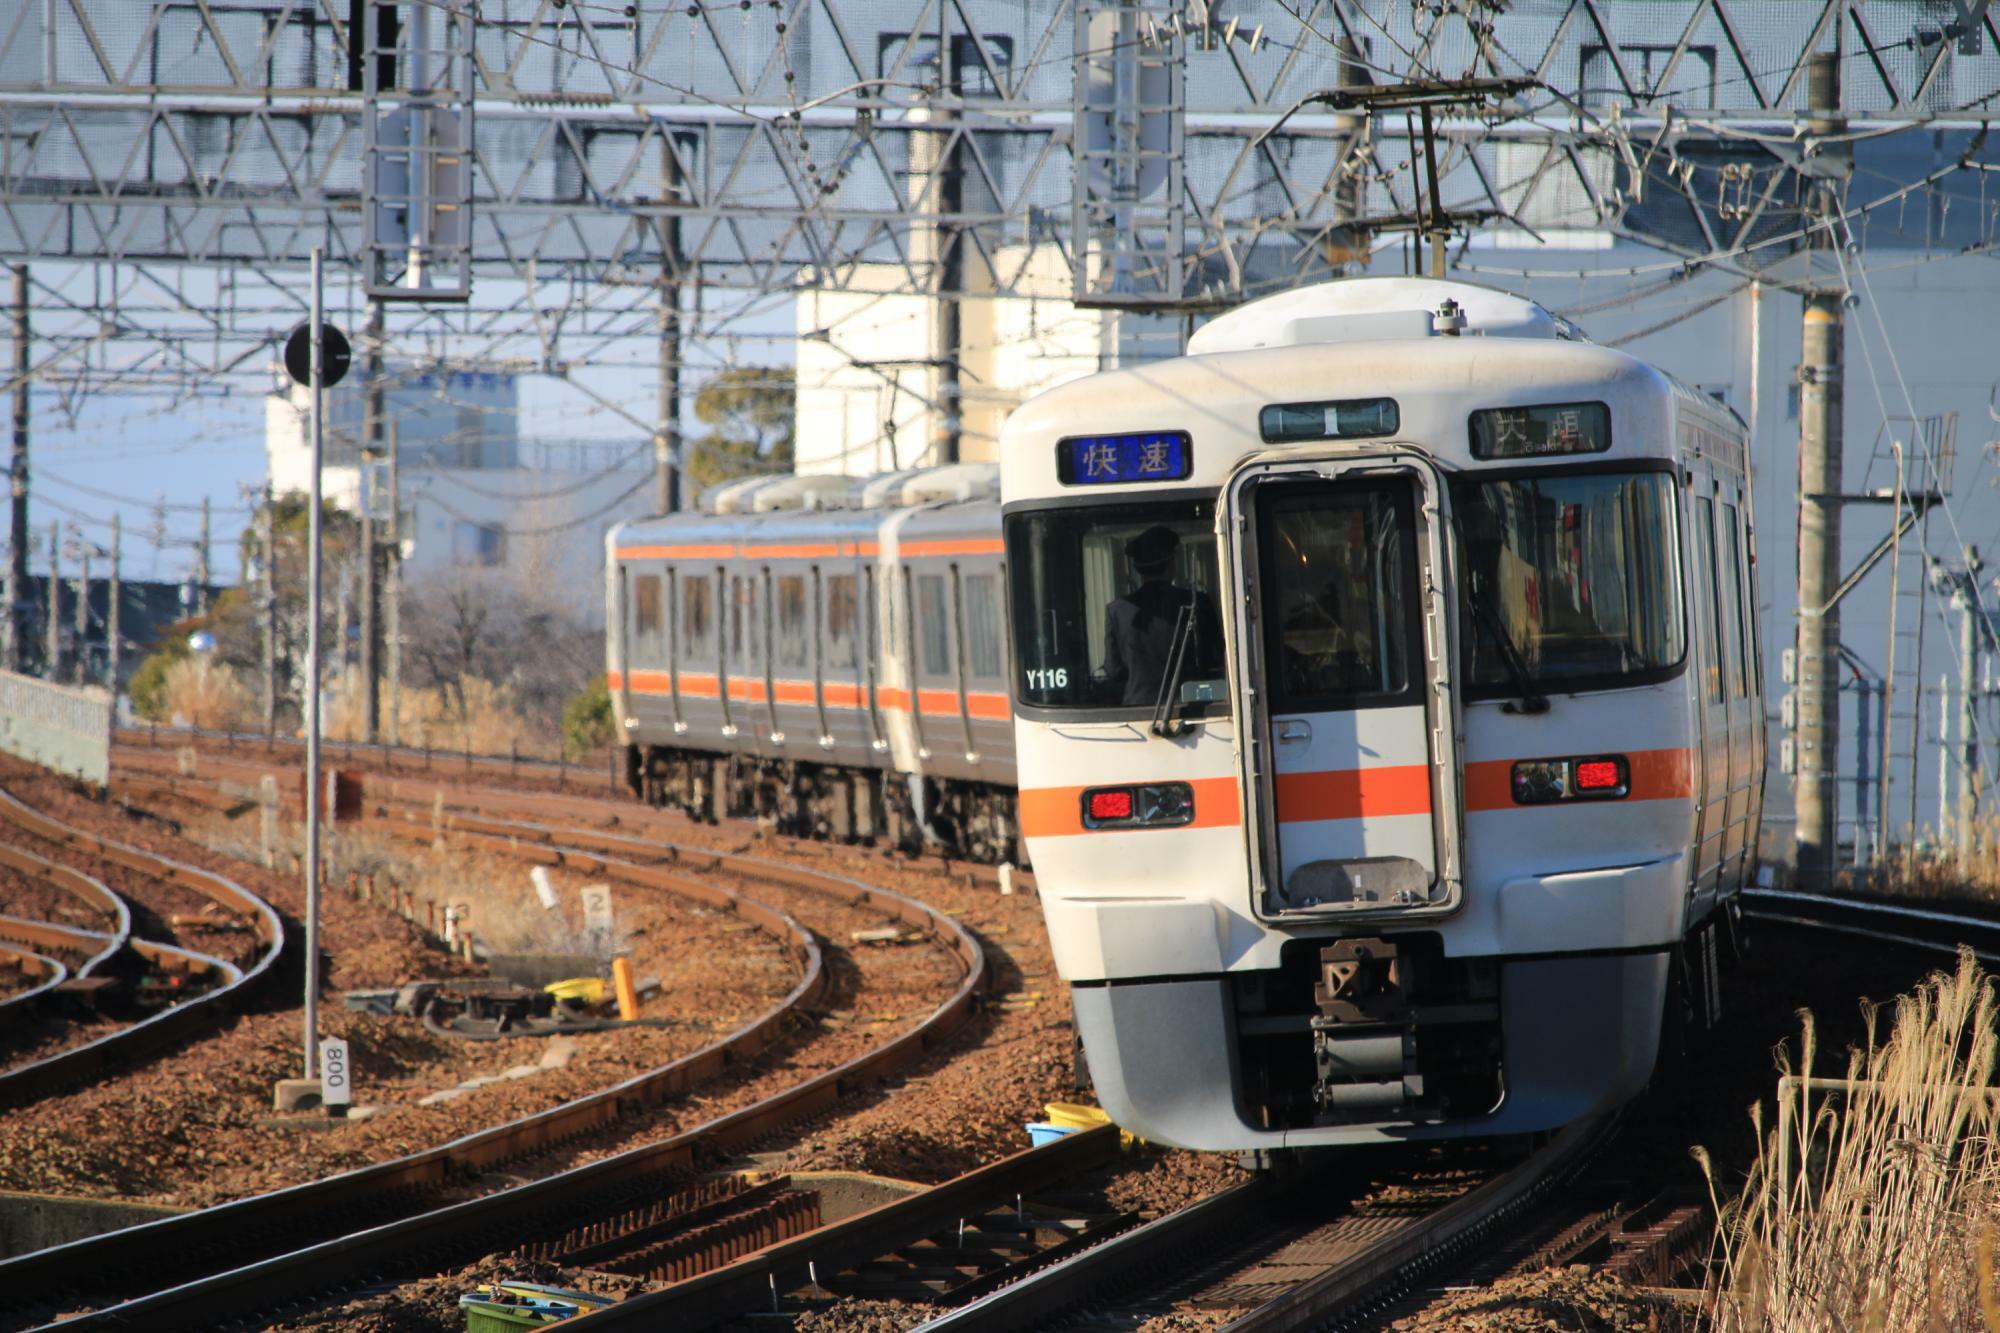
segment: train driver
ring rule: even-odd
[[[1104,696],[1128,706],[1154,706],[1172,654],[1174,633],[1182,607],[1194,605],[1193,640],[1184,651],[1184,672],[1187,676],[1218,674],[1210,665],[1219,661],[1222,643],[1220,620],[1212,598],[1204,590],[1185,588],[1174,581],[1174,568],[1180,544],[1178,533],[1164,525],[1153,525],[1128,541],[1124,550],[1137,584],[1107,604],[1105,614]]]

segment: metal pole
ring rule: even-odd
[[[682,274],[678,215],[661,214],[660,239],[662,269],[659,308],[658,385],[658,423],[655,434],[656,506],[661,514],[677,512],[681,506],[681,386],[682,334],[680,305]],[[661,169],[664,204],[678,204],[681,194],[681,172],[670,132],[663,135]]]
[[[1830,888],[1836,864],[1839,707],[1838,687],[1840,628],[1837,606],[1829,604],[1840,581],[1842,462],[1842,406],[1843,290],[1814,290],[1804,300],[1802,357],[1798,372],[1800,392],[1797,684],[1794,733],[1797,873],[1804,888]],[[1808,94],[1812,133],[1826,135],[1840,131],[1838,63],[1822,52],[1809,63]],[[1823,182],[1815,191],[1813,207],[1822,216],[1839,207],[1839,198]]]
[[[195,579],[195,610],[197,615],[205,615],[208,609],[208,591],[211,580],[210,500],[204,495],[201,504],[200,530]]]
[[[76,654],[73,669],[75,684],[87,685],[90,679],[88,633],[89,613],[90,561],[91,549],[78,533],[77,545],[80,562],[75,613]]]
[[[1857,765],[1854,792],[1854,834],[1852,864],[1864,868],[1870,861],[1872,837],[1869,822],[1873,807],[1871,783],[1878,780],[1872,763],[1871,744],[1873,736],[1871,721],[1871,706],[1876,696],[1877,685],[1864,679],[1857,679],[1855,692],[1857,700],[1855,726]]]
[[[1448,231],[1441,202],[1439,177],[1430,105],[1426,104],[1420,108],[1429,186],[1429,217],[1427,231],[1430,244],[1430,276],[1439,279],[1447,277],[1446,267]]]
[[[359,629],[362,740],[373,745],[379,738],[380,694],[378,526],[375,511],[374,468],[381,455],[384,407],[383,369],[384,307],[381,301],[370,301],[366,326],[367,376],[364,429],[360,452],[360,550]]]
[[[1900,583],[1901,521],[1905,500],[1904,449],[1901,441],[1892,439],[1891,444],[1895,474],[1888,587],[1889,593],[1883,688],[1879,718],[1880,729],[1879,770],[1875,793],[1877,802],[1875,855],[1879,861],[1887,858],[1890,841],[1890,795],[1893,742],[1897,629],[1901,598]],[[1913,734],[1917,733],[1921,721],[1913,714]],[[1918,777],[1913,768],[1909,781],[1914,785]]]
[[[12,332],[15,384],[12,407],[13,449],[9,472],[11,496],[10,550],[5,593],[7,603],[5,668],[19,672],[24,667],[28,634],[28,555],[31,542],[28,512],[29,459],[29,382],[31,341],[28,296],[28,266],[16,265],[13,271],[13,321]]]
[[[962,450],[962,290],[965,284],[964,244],[958,220],[963,211],[963,172],[955,136],[963,117],[962,85],[958,75],[950,19],[951,6],[939,5],[937,88],[942,96],[933,100],[933,117],[942,102],[951,106],[950,124],[936,132],[937,214],[934,237],[937,248],[937,309],[934,354],[940,384],[932,443],[936,463],[949,465],[960,461]]]
[[[1951,841],[1950,814],[1950,779],[1952,768],[1950,737],[1950,683],[1948,673],[1941,673],[1939,688],[1939,746],[1938,816],[1937,821],[1940,843]]]
[[[1982,564],[1976,547],[1965,547],[1965,565],[1955,576],[1954,603],[1960,614],[1959,675],[1959,770],[1955,828],[1957,851],[1962,872],[1969,870],[1975,842],[1980,757],[1978,709],[1981,648],[1975,587]]]
[[[267,481],[263,489],[258,521],[261,535],[260,604],[263,644],[263,714],[267,738],[275,732],[278,693],[276,568],[275,522],[271,487]]]
[[[387,704],[384,731],[387,743],[400,744],[399,720],[401,645],[400,622],[401,572],[399,467],[398,460],[398,424],[393,420],[388,423],[387,485],[388,489],[388,530],[385,546],[384,601]]]
[[[306,701],[306,890],[303,1078],[315,1078],[317,1069],[317,993],[319,981],[319,925],[321,785],[320,763],[321,603],[323,411],[323,248],[315,245],[311,253],[309,530]]]
[[[110,565],[106,625],[107,660],[106,671],[106,685],[113,695],[114,712],[119,691],[122,655],[121,627],[122,573],[122,526],[120,513],[114,509],[111,521]]]
[[[1820,292],[1805,297],[1804,348],[1800,369],[1799,520],[1797,683],[1795,718],[1797,867],[1802,885],[1827,888],[1835,865],[1837,753],[1839,713],[1837,652],[1840,636],[1838,607],[1827,604],[1839,582],[1841,459],[1841,384],[1842,307],[1840,294]]]
[[[60,592],[59,571],[60,543],[59,522],[51,521],[49,528],[49,568],[44,623],[46,645],[43,678],[52,682],[60,681],[61,650]]]

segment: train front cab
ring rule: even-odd
[[[1565,430],[1594,408],[1629,433],[1619,457],[1477,460],[1464,394],[1433,395],[1404,375],[1402,430],[1379,440],[1240,449],[1208,501],[1219,560],[1206,587],[1190,557],[1182,581],[1226,606],[1227,675],[1169,683],[1184,702],[1228,694],[1228,716],[1208,702],[1178,736],[1137,715],[1090,725],[1049,726],[1050,673],[1078,668],[1046,650],[1064,615],[1017,602],[1015,628],[1023,680],[1023,807],[1053,939],[1100,1098],[1120,1123],[1156,1141],[1207,1149],[1271,1148],[1546,1130],[1633,1096],[1648,1080],[1676,972],[1709,1013],[1718,920],[1749,866],[1760,778],[1740,440],[1658,373],[1597,349],[1574,349],[1591,393],[1539,391]],[[1095,792],[1127,790],[1141,806],[1179,785],[1195,810],[1185,826],[1135,827],[1091,819]],[[1218,368],[1215,378],[1270,402],[1304,379],[1281,358]],[[1225,857],[1216,817],[1223,757],[1235,794],[1236,856]],[[1030,579],[1037,552],[1023,511],[1009,563]],[[1419,348],[1445,380],[1465,348]],[[1495,389],[1487,400],[1511,412],[1537,389]],[[1052,771],[1106,785],[1042,787]]]

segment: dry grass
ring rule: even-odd
[[[1989,1088],[1999,1047],[1993,982],[1966,953],[1953,974],[1938,973],[1896,1004],[1887,1040],[1879,1040],[1879,1013],[1871,1012],[1866,1048],[1851,1053],[1844,1081],[1780,1079],[1778,1126],[1766,1126],[1761,1107],[1752,1111],[1762,1145],[1741,1196],[1718,1210],[1719,1262],[1710,1294],[1715,1326],[1725,1333],[1802,1333],[1892,1333],[1983,1328],[2000,1333],[2000,1297],[1995,1293],[1994,1254],[2000,1239],[2000,1144],[1996,1144],[1996,1101]],[[1810,1072],[1817,1054],[1811,1016],[1806,1014],[1798,1071]],[[1788,1053],[1779,1056],[1783,1074],[1794,1073]]]
[[[261,707],[231,667],[213,660],[209,654],[195,654],[171,664],[166,673],[162,693],[166,713],[179,724],[212,729],[244,729],[261,724]]]
[[[556,758],[560,737],[552,737],[548,727],[530,720],[506,687],[470,676],[450,691],[403,686],[398,695],[396,733],[403,745],[477,754]],[[359,740],[362,736],[359,673],[350,669],[334,689],[325,735],[335,740]]]
[[[1876,870],[1872,887],[1899,896],[2000,901],[2000,817],[1988,815],[1975,821],[1968,855],[1961,857],[1954,845],[1947,845],[1936,836],[1906,836],[1887,863]]]

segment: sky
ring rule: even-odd
[[[46,571],[49,522],[60,521],[66,549],[72,526],[101,552],[109,549],[113,513],[122,521],[123,574],[134,579],[183,580],[195,570],[202,500],[211,505],[211,580],[236,583],[241,573],[236,541],[252,513],[249,497],[265,478],[265,389],[277,385],[273,379],[240,375],[201,396],[174,398],[163,391],[95,393],[81,398],[72,414],[56,391],[35,389],[30,400],[30,571]],[[614,357],[572,372],[590,393],[556,375],[529,374],[520,379],[521,439],[640,441],[648,436],[633,419],[652,420],[657,391],[650,341],[625,338]],[[744,341],[719,340],[687,348],[686,397],[714,365],[747,359],[763,364],[789,363],[790,301],[734,322]],[[0,418],[0,456],[12,449],[4,418]],[[75,556],[65,551],[63,569],[73,573]],[[696,427],[684,406],[685,428]]]

